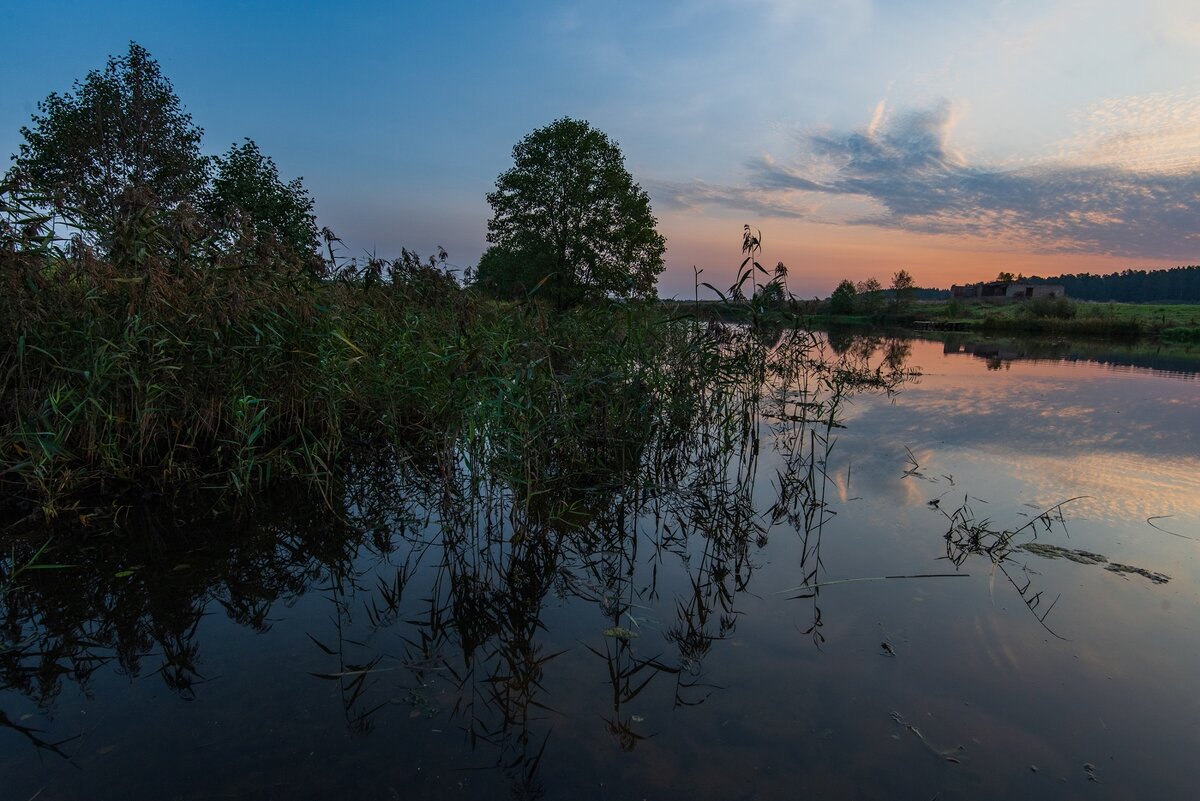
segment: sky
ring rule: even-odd
[[[511,162],[512,146],[528,133],[563,116],[585,119],[619,143],[634,179],[647,191],[668,247],[659,295],[692,298],[696,279],[727,287],[735,278],[744,223],[761,230],[765,265],[787,264],[791,291],[802,297],[827,296],[841,279],[883,281],[905,268],[921,287],[986,280],[1003,271],[1042,275],[1200,264],[1200,4],[1190,0],[894,0],[718,0],[466,2],[114,2],[0,4],[0,155],[15,153],[39,101],[82,78],[136,41],[149,50],[204,134],[204,150],[217,155],[248,136],[275,160],[285,181],[300,175],[316,202],[317,221],[342,237],[348,255],[398,256],[401,246],[428,255],[443,246],[460,269],[474,265],[486,247],[487,193]]]

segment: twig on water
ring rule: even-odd
[[[939,578],[970,577],[971,574],[961,573],[937,573],[933,574],[892,575],[869,577],[859,577],[833,580],[799,586],[778,591],[774,594],[782,594],[805,590],[810,590],[833,585],[850,583],[869,582],[898,579]]]

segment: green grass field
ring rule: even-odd
[[[789,314],[801,317],[816,325],[891,325],[906,327],[922,322],[959,325],[965,329],[1006,333],[1049,334],[1067,336],[1132,337],[1149,336],[1171,341],[1200,342],[1200,304],[1141,304],[1044,299],[1032,301],[1003,303],[955,300],[913,301],[897,309],[887,303],[880,314],[831,315],[828,301],[798,301],[787,309],[767,310],[769,314]],[[664,301],[663,307],[671,315],[695,314],[706,319],[740,320],[751,315],[750,304],[703,301],[697,304],[685,301]]]
[[[1182,341],[1197,341],[1200,337],[1200,304],[1139,304],[1046,299],[1032,301],[1005,303],[954,300],[918,301],[910,306],[905,316],[907,322],[928,321],[943,323],[959,323],[972,330],[1092,336],[1151,336]]]
[[[1200,304],[1152,304],[1108,303],[1067,300],[1075,318],[1134,321],[1149,330],[1176,327],[1200,327]],[[928,319],[952,319],[980,321],[989,317],[999,319],[1021,319],[1029,316],[1029,305],[1024,303],[992,304],[987,302],[939,301],[918,301],[914,306],[914,314],[927,315]]]

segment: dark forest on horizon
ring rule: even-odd
[[[1087,273],[1062,275],[1048,278],[1034,277],[1026,279],[1033,283],[1058,284],[1063,286],[1068,297],[1080,300],[1113,301],[1132,303],[1155,302],[1177,302],[1200,303],[1200,266],[1180,266],[1167,269],[1142,270],[1128,269],[1103,275]]]
[[[1127,269],[1105,274],[1081,273],[1046,277],[1036,276],[1027,277],[1019,276],[1013,280],[1039,284],[1062,285],[1067,297],[1076,300],[1104,302],[1110,301],[1128,303],[1200,303],[1200,266],[1192,265],[1157,269]],[[913,291],[913,298],[919,300],[944,300],[950,297],[950,289],[917,287]],[[884,289],[884,297],[890,296],[891,290]]]

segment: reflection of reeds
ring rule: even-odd
[[[427,457],[407,458],[396,466],[391,491],[354,489],[357,513],[398,533],[387,549],[407,552],[399,566],[375,579],[369,616],[372,627],[405,626],[403,653],[388,655],[404,672],[372,676],[390,685],[402,674],[410,697],[448,696],[437,707],[460,727],[472,747],[492,750],[496,764],[519,786],[535,780],[529,769],[547,743],[543,731],[558,714],[547,697],[546,670],[561,653],[542,643],[542,608],[555,594],[593,605],[604,622],[596,625],[596,642],[582,645],[603,662],[612,688],[612,710],[604,724],[622,748],[631,749],[653,733],[637,710],[653,687],[664,684],[678,708],[698,704],[720,687],[704,674],[705,659],[737,626],[739,596],[750,587],[754,552],[765,545],[773,527],[793,528],[805,541],[805,571],[814,578],[819,568],[819,529],[830,517],[824,506],[825,465],[842,398],[865,387],[890,388],[903,374],[860,358],[831,356],[804,330],[783,330],[768,343],[739,327],[669,324],[652,333],[633,325],[615,333],[624,348],[620,361],[566,350],[553,358],[560,364],[581,363],[605,376],[606,393],[596,393],[594,381],[539,367],[517,371],[472,406],[459,438],[446,438]],[[783,453],[786,467],[777,473],[777,501],[764,516],[753,494],[764,445]],[[663,605],[661,577],[667,575],[671,602]],[[675,653],[668,656],[654,646],[665,641]],[[364,710],[375,706],[354,696]]]
[[[1044,629],[1058,639],[1065,639],[1047,625],[1046,620],[1061,596],[1057,596],[1042,612],[1043,590],[1035,590],[1028,566],[1013,559],[1022,537],[1026,536],[1035,541],[1040,527],[1043,532],[1067,529],[1063,508],[1080,497],[1065,500],[1046,509],[1021,526],[1011,530],[995,528],[989,519],[977,519],[967,497],[960,507],[952,512],[947,512],[938,503],[935,508],[950,522],[944,537],[946,544],[946,559],[957,567],[962,567],[968,559],[978,556],[985,556],[1003,576]],[[1010,567],[1014,567],[1022,573],[1020,579],[1010,572]]]
[[[225,485],[229,496],[292,476],[307,492],[274,523],[266,500],[256,514],[262,526],[222,538],[199,524],[156,526],[177,531],[123,542],[110,538],[59,582],[46,570],[3,598],[7,649],[0,656],[6,685],[37,698],[51,698],[55,689],[36,686],[39,674],[82,683],[108,659],[135,675],[149,652],[163,653],[162,676],[176,693],[194,694],[204,681],[197,622],[215,603],[237,623],[266,631],[272,605],[320,586],[334,610],[328,629],[311,631],[314,680],[338,683],[348,728],[364,734],[397,702],[451,722],[526,794],[533,794],[555,710],[545,679],[568,643],[549,643],[543,609],[563,597],[599,616],[587,650],[605,663],[614,705],[604,724],[624,748],[652,734],[633,708],[663,686],[675,707],[699,704],[720,686],[704,670],[710,655],[734,630],[755,570],[754,554],[781,531],[802,538],[804,580],[819,588],[821,527],[832,517],[825,503],[826,466],[844,398],[861,390],[889,391],[905,378],[902,352],[875,364],[867,349],[832,354],[810,331],[763,316],[744,326],[670,319],[644,308],[617,306],[555,314],[534,303],[494,304],[457,289],[431,296],[401,269],[390,285],[374,270],[327,285],[299,285],[294,304],[267,293],[221,308],[231,327],[214,329],[237,344],[200,352],[181,386],[165,385],[136,424],[95,411],[117,409],[116,388],[146,365],[172,373],[182,355],[213,336],[202,324],[177,343],[174,311],[153,305],[123,351],[132,371],[96,387],[71,372],[60,383],[49,359],[25,362],[30,399],[53,383],[73,399],[47,418],[55,442],[74,443],[15,470],[26,496],[48,508],[105,471],[132,477],[152,468],[166,471],[149,485],[165,491],[170,479],[188,475]],[[79,318],[37,347],[75,358],[81,350]],[[755,492],[763,449],[777,451],[781,461],[766,508]],[[208,410],[194,429],[175,430],[159,415],[198,404]],[[143,453],[133,458],[108,446],[144,428]],[[129,565],[128,547],[157,553]],[[212,279],[221,292],[254,288]],[[218,443],[201,456],[198,436]],[[216,359],[233,358],[218,381]],[[122,530],[146,533],[130,518]],[[604,637],[604,630],[641,635]]]

